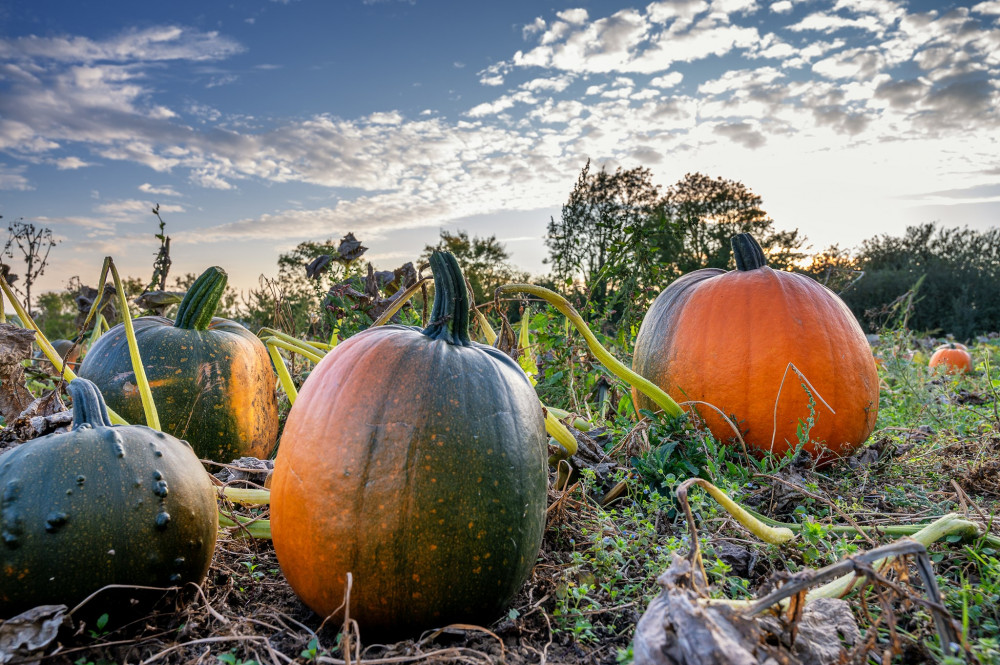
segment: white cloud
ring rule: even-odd
[[[376,125],[400,125],[404,120],[403,116],[397,111],[391,111],[387,112],[379,112],[369,115],[365,120],[370,123]]]
[[[537,17],[532,23],[525,25],[522,29],[522,35],[525,40],[536,34],[540,33],[545,30],[547,24],[541,17]]]
[[[364,228],[368,234],[437,225],[477,213],[541,209],[563,200],[582,163],[662,164],[666,182],[683,175],[669,170],[702,170],[751,181],[759,189],[817,191],[803,175],[876,181],[893,168],[886,190],[901,191],[974,167],[996,167],[996,156],[973,154],[998,141],[997,30],[971,20],[969,10],[946,14],[900,14],[896,3],[834,0],[791,29],[784,2],[772,3],[759,17],[742,13],[756,10],[752,2],[713,3],[698,0],[652,2],[647,7],[592,16],[583,10],[552,11],[524,28],[525,39],[533,40],[507,61],[493,64],[477,73],[485,86],[457,119],[444,109],[420,112],[381,109],[351,118],[337,117],[333,112],[267,121],[230,116],[193,98],[170,108],[157,102],[156,60],[136,61],[140,52],[156,53],[150,43],[123,49],[117,60],[91,55],[116,51],[103,43],[66,38],[63,55],[9,58],[0,68],[5,94],[0,96],[0,148],[6,156],[29,164],[51,162],[75,148],[85,147],[97,163],[103,159],[139,164],[192,185],[220,190],[240,189],[240,195],[265,183],[307,183],[326,188],[358,188],[368,193],[333,204],[282,205],[290,209],[255,215],[187,234],[178,242],[255,239],[288,242]],[[106,223],[145,218],[153,202],[144,199],[105,202],[98,212]],[[28,188],[27,167],[0,167],[0,188]],[[942,151],[925,174],[918,172],[917,145]],[[142,197],[181,195],[173,186],[142,184]],[[188,60],[223,51],[215,34],[216,49],[190,48]],[[179,53],[179,36],[163,38]],[[768,33],[757,32],[766,15]]]
[[[793,6],[792,2],[789,0],[779,0],[770,4],[770,11],[780,14],[789,12],[792,10]]]
[[[79,63],[111,62],[116,63],[143,61],[191,60],[195,61],[214,60],[228,57],[245,50],[239,43],[216,32],[203,32],[179,26],[161,26],[127,31],[109,39],[98,41],[76,36],[46,37],[31,36],[9,39],[0,39],[0,60],[19,61],[34,59]]]
[[[798,32],[805,31],[816,31],[828,33],[850,28],[863,30],[874,33],[880,32],[883,27],[879,20],[873,16],[865,16],[854,18],[848,18],[833,14],[820,12],[809,15],[787,29]]]
[[[758,7],[755,0],[711,0],[711,12],[727,15],[738,13],[751,13],[757,11]]]
[[[650,21],[657,24],[663,24],[677,21],[682,24],[689,24],[694,17],[708,10],[709,4],[703,0],[667,0],[652,3],[647,6],[646,10]]]
[[[137,218],[152,215],[152,210],[156,203],[146,200],[129,199],[127,200],[118,200],[100,204],[94,208],[95,212],[105,217],[110,218],[117,222],[128,221],[145,221]],[[179,213],[185,210],[182,206],[171,204],[160,204],[160,213]]]
[[[94,165],[75,156],[68,156],[62,158],[56,159],[55,162],[56,167],[60,170],[74,170]]]
[[[155,186],[149,183],[144,183],[138,187],[139,190],[147,194],[178,197],[182,195],[174,188],[170,186]]]
[[[1000,0],[988,0],[990,1],[978,3],[970,9],[974,12],[983,14],[994,15],[1000,14]]]
[[[881,70],[884,64],[884,56],[874,47],[849,49],[833,55],[815,63],[812,71],[831,79],[870,79]]]
[[[583,8],[575,8],[558,12],[556,14],[559,18],[567,23],[577,25],[582,24],[588,20],[589,16],[588,11]]]
[[[561,75],[563,76],[536,78],[528,81],[518,86],[522,89],[530,91],[549,91],[557,93],[563,91],[570,86],[574,78],[570,75]]]
[[[506,75],[511,67],[505,63],[496,63],[479,72],[478,71],[479,81],[482,85],[491,86],[498,86],[503,85]]]
[[[680,72],[674,71],[661,76],[655,77],[650,81],[650,85],[661,88],[670,88],[680,84],[684,77]]]
[[[0,190],[16,190],[25,191],[33,189],[29,181],[23,174],[24,170],[24,166],[10,167],[0,163]]]

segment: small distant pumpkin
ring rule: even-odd
[[[937,347],[931,357],[929,363],[929,367],[933,369],[939,366],[944,366],[944,371],[950,374],[972,372],[972,362],[971,355],[966,346],[960,343],[950,342]]]
[[[73,367],[78,363],[82,350],[82,346],[70,340],[62,339],[50,340],[50,344],[63,362]],[[39,350],[32,355],[41,370],[55,374],[57,373],[54,367],[48,360],[43,351]]]
[[[796,446],[811,419],[805,451],[816,454],[816,441],[836,455],[846,455],[869,436],[877,417],[879,390],[877,368],[870,345],[853,314],[836,294],[808,276],[769,268],[760,245],[747,233],[731,239],[737,269],[732,271],[710,268],[694,271],[674,281],[658,296],[644,318],[636,339],[632,368],[667,391],[677,402],[690,402],[718,439],[725,442],[735,437],[732,427],[709,404],[734,417],[746,443],[759,451],[769,451],[779,455]],[[654,405],[646,396],[634,394],[639,408],[654,409]],[[792,366],[810,383],[808,390]]]

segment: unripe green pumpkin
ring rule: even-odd
[[[101,394],[91,382],[77,378],[68,385],[73,401],[73,429],[31,440],[0,456],[0,618],[43,604],[74,604],[105,585],[118,584],[165,587],[203,580],[213,555],[218,525],[217,505],[209,476],[187,443],[144,426],[112,426]]]
[[[436,286],[431,325],[423,330],[406,326],[380,326],[361,332],[336,347],[315,368],[290,411],[275,464],[271,500],[273,542],[282,570],[295,592],[323,617],[342,607],[348,572],[352,577],[350,613],[366,636],[416,635],[424,629],[454,623],[485,623],[496,619],[528,577],[538,556],[545,522],[547,475],[547,452],[542,410],[528,378],[517,364],[499,350],[470,341],[467,330],[469,306],[465,281],[453,256],[437,252],[430,258]]]
[[[213,267],[205,271],[186,293],[174,321],[158,316],[139,317],[133,321],[136,340],[163,430],[190,443],[199,457],[224,462],[247,456],[267,458],[276,444],[279,424],[275,373],[266,347],[254,334],[235,321],[213,317],[226,286],[227,276],[221,268]],[[79,375],[97,383],[110,407],[130,423],[147,423],[132,366],[124,326],[120,323],[98,339],[81,364]]]

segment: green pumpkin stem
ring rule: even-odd
[[[758,242],[748,233],[742,233],[735,236],[731,239],[731,244],[736,264],[737,270],[742,271],[748,271],[761,268],[767,266],[767,261],[762,249]]]
[[[188,290],[178,309],[174,325],[178,328],[190,330],[206,330],[215,314],[216,310],[225,291],[228,275],[222,268],[216,266],[209,268],[199,276]]]
[[[454,345],[469,346],[471,341],[468,331],[469,317],[469,298],[465,280],[455,257],[450,252],[434,252],[429,259],[434,278],[435,292],[430,324],[423,330],[423,334],[435,340],[442,340]]]
[[[67,391],[72,398],[73,418],[73,430],[83,425],[110,427],[112,425],[105,402],[102,395],[95,384],[89,380],[81,378],[75,378],[67,384]]]

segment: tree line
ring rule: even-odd
[[[453,252],[464,270],[477,303],[488,302],[498,285],[531,279],[568,295],[591,324],[619,337],[626,350],[644,312],[659,292],[678,276],[703,268],[733,269],[730,237],[748,231],[761,243],[771,268],[804,272],[838,292],[867,331],[874,332],[899,320],[901,303],[906,303],[909,328],[965,339],[1000,328],[1000,229],[947,228],[933,222],[911,227],[901,236],[877,235],[851,251],[835,245],[813,254],[807,253],[806,237],[797,229],[778,229],[763,207],[763,198],[741,182],[693,172],[661,191],[648,168],[594,169],[589,161],[583,167],[558,215],[549,219],[545,237],[549,275],[532,278],[513,264],[508,251],[496,236],[480,237],[442,229],[437,244],[427,245],[416,261],[418,269],[435,249]],[[342,241],[304,242],[279,257],[276,278],[261,277],[259,288],[240,294],[231,289],[223,304],[223,313],[252,325],[276,327],[292,334],[341,335],[369,324],[394,293],[412,283],[418,271],[410,262],[394,271],[376,272],[361,259],[365,249],[350,233]],[[44,269],[52,244],[51,233],[18,220],[8,226],[8,240],[0,257],[0,271],[16,280],[9,260],[22,253],[26,258],[22,293],[31,303],[31,284]],[[45,332],[54,337],[69,337],[78,318],[79,294],[52,292],[33,299]],[[126,280],[132,295],[167,286],[170,242],[156,208],[160,246],[151,280]],[[183,291],[195,275],[174,276],[172,287]],[[517,307],[507,311],[516,320]],[[74,291],[84,288],[71,280]]]

